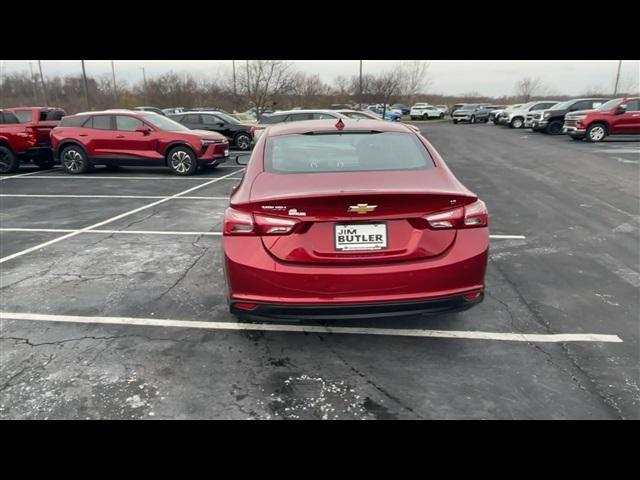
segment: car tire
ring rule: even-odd
[[[87,156],[84,150],[80,147],[76,145],[70,145],[63,149],[60,154],[60,162],[65,171],[70,174],[83,174],[90,170],[90,164]]]
[[[12,173],[18,170],[20,163],[19,159],[16,156],[9,148],[0,145],[0,174]]]
[[[423,114],[422,119],[424,121],[429,119],[429,118],[428,114]]]
[[[439,118],[439,119],[443,119],[444,117],[444,113],[440,113]]]
[[[458,123],[458,120],[457,119],[453,119],[453,123],[456,124]]]
[[[563,122],[556,120],[551,122],[547,125],[545,129],[546,133],[550,134],[551,135],[558,135],[562,133],[563,123]]]
[[[238,150],[245,151],[250,149],[251,145],[251,136],[248,134],[243,132],[238,134],[234,138],[234,144]]]
[[[586,134],[586,140],[593,143],[597,143],[605,139],[608,133],[606,125],[601,123],[594,123],[587,128]]]
[[[474,124],[476,123],[476,120],[475,115],[472,115],[470,119],[469,123]]]
[[[177,146],[170,150],[167,155],[167,165],[175,175],[184,176],[191,175],[197,171],[198,167],[198,162],[195,153],[192,149],[184,146]]]
[[[522,118],[520,117],[514,117],[509,124],[509,126],[510,128],[519,129],[523,127],[524,122]]]

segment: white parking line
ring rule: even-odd
[[[183,176],[172,175],[152,177],[150,176],[113,176],[91,175],[68,175],[40,175],[28,179],[57,179],[94,180],[181,180],[200,181],[208,179],[213,177]],[[1,177],[3,179],[21,178],[27,175],[31,175],[31,173],[27,174],[13,176]],[[235,170],[230,174],[235,174],[239,171]],[[223,177],[215,177],[218,178],[223,178],[227,175]]]
[[[48,198],[94,198],[101,199],[99,198],[120,199],[158,199],[171,198],[171,196],[161,195],[156,196],[150,195],[76,195],[54,194],[0,194],[0,197],[14,197],[21,198],[19,197]],[[181,196],[174,199],[187,200],[228,200],[230,197],[202,196]]]
[[[224,176],[216,178],[171,196],[132,210],[82,229],[34,246],[7,256],[0,258],[0,264],[10,260],[40,249],[50,245],[72,237],[84,232],[92,230],[112,222],[166,202],[174,198],[179,197],[206,186],[226,178],[237,173],[234,171]]]
[[[257,323],[216,322],[180,320],[124,317],[76,316],[41,314],[6,312],[0,312],[0,319],[53,322],[102,324],[189,328],[216,330],[289,332],[308,333],[373,335],[411,337],[508,341],[546,343],[591,342],[621,343],[622,339],[616,335],[582,333],[578,334],[531,334],[473,331],[438,330],[420,329],[404,329],[316,326],[281,324]]]
[[[0,177],[0,180],[10,179],[13,178],[17,178],[32,175],[43,172],[40,170],[36,170],[36,171],[20,174],[16,175]]]
[[[35,228],[0,228],[0,232],[51,233],[65,233],[88,234],[96,233],[115,234],[140,234],[163,235],[190,235],[219,236],[223,234],[221,232],[175,231],[120,230],[107,230],[88,228],[90,229],[57,229]],[[525,239],[525,236],[517,235],[489,235],[489,239]]]

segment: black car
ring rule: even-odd
[[[236,119],[224,113],[217,111],[206,112],[202,111],[196,112],[186,112],[169,115],[170,118],[182,124],[191,129],[215,131],[225,136],[229,141],[232,146],[239,150],[250,150],[253,139],[252,126],[250,125],[242,124]]]
[[[404,115],[409,115],[411,108],[403,104],[395,104],[390,107],[393,109],[401,110],[403,116]]]
[[[534,131],[557,135],[562,134],[564,123],[565,115],[571,112],[596,109],[601,105],[610,100],[610,98],[583,98],[570,100],[557,104],[549,109],[537,111],[527,115],[526,121]]]

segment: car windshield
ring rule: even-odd
[[[334,133],[324,133],[278,136],[269,138],[266,144],[264,161],[265,171],[282,174],[398,170],[420,170],[434,167],[434,163],[426,149],[413,134],[394,132],[352,132]]]
[[[597,110],[602,111],[607,111],[614,107],[615,106],[623,100],[623,98],[617,98],[619,99],[614,99],[607,102],[606,102],[598,107]]]
[[[153,125],[159,129],[165,131],[186,131],[190,130],[190,129],[179,123],[166,117],[156,114],[146,114],[140,116]]]
[[[557,104],[550,108],[549,110],[559,110],[568,108],[572,102],[573,101],[566,101]]]

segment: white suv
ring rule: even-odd
[[[412,120],[416,120],[420,119],[425,120],[431,118],[444,118],[444,112],[438,108],[434,106],[430,105],[426,103],[417,103],[411,108],[410,113],[410,117]]]

